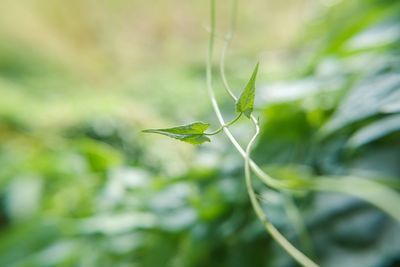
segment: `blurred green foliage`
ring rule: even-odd
[[[207,23],[207,3],[157,1],[158,9],[143,1],[106,1],[100,4],[96,1],[27,1],[23,5],[17,1],[5,0],[1,2],[0,41],[0,266],[240,266],[296,266],[265,232],[253,214],[243,182],[243,162],[222,137],[213,137],[213,142],[196,148],[154,136],[142,136],[138,130],[154,125],[175,125],[171,121],[191,120],[195,117],[212,118],[203,87],[203,66],[206,36],[199,25]],[[276,37],[275,44],[268,44],[267,53],[261,53],[256,106],[262,125],[262,134],[253,153],[255,160],[278,179],[317,179],[321,176],[355,176],[374,180],[400,190],[400,2],[385,0],[326,1],[313,2],[312,15],[300,28],[296,14],[302,1],[284,1],[293,19],[284,23],[280,16],[269,25],[261,12],[250,13],[265,5],[258,1],[244,5],[227,70],[239,89],[245,82],[250,63],[243,61],[243,57],[250,57],[266,43],[260,29],[267,26],[276,29],[263,32],[269,37]],[[280,195],[260,184],[257,188],[266,210],[275,225],[295,244],[323,266],[395,267],[400,264],[400,228],[398,223],[371,205],[346,195],[325,193]],[[246,119],[232,130],[245,141],[250,132]],[[301,32],[295,41],[279,32],[286,25],[289,32]],[[301,229],[293,207],[297,207],[307,230]],[[224,26],[227,11],[220,5],[219,19]],[[273,51],[286,43],[286,51]],[[227,111],[231,103],[223,97]]]

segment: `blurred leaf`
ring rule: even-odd
[[[329,134],[350,124],[377,114],[382,113],[382,108],[388,101],[391,103],[394,96],[398,95],[397,91],[400,87],[400,76],[396,73],[388,73],[386,74],[379,74],[366,79],[358,86],[353,90],[350,93],[344,100],[333,117],[323,129],[324,134]]]
[[[122,162],[122,156],[120,152],[115,149],[111,146],[105,143],[88,139],[84,139],[79,142],[79,147],[82,152],[86,158],[92,169],[96,171],[105,171],[111,167],[119,166]]]
[[[362,31],[358,34],[349,40],[346,45],[345,45],[347,49],[352,50],[359,50],[375,48],[383,47],[389,44],[392,44],[398,40],[400,33],[400,23],[396,23],[389,21],[390,22],[379,23]]]
[[[148,133],[155,133],[160,134],[183,141],[188,143],[195,144],[201,144],[205,142],[210,142],[210,139],[206,136],[204,132],[208,129],[209,125],[208,123],[199,122],[195,122],[190,124],[169,128],[159,129],[151,129],[143,130],[143,132]]]
[[[359,147],[363,145],[385,136],[396,131],[400,130],[400,114],[387,117],[375,122],[359,130],[350,138],[348,142],[348,146],[355,148]]]
[[[255,94],[255,83],[259,65],[259,63],[257,63],[255,67],[251,77],[236,103],[236,111],[240,113],[244,113],[249,118],[253,110]]]
[[[389,95],[382,104],[381,111],[385,113],[396,113],[400,112],[400,90],[398,90]]]
[[[358,267],[397,266],[396,261],[396,255],[400,255],[400,234],[398,222],[388,217],[383,213],[353,197],[334,193],[322,192],[314,195],[315,199],[312,210],[306,211],[303,215],[307,222],[308,228],[311,229],[316,250],[320,253],[326,250],[332,256],[327,259],[325,258],[319,262],[323,266],[347,266]],[[340,253],[331,252],[340,247]]]
[[[315,179],[312,183],[312,187],[316,190],[320,191],[337,192],[346,194],[357,197],[374,205],[395,219],[400,223],[400,210],[398,206],[400,202],[400,196],[397,192],[386,186],[376,182],[366,179],[361,179],[357,177],[322,177],[324,178]]]
[[[43,218],[38,219],[31,219],[25,223],[17,224],[12,228],[8,229],[8,231],[2,231],[0,235],[0,266],[21,266],[14,263],[20,261],[57,240],[61,238],[60,233],[60,225]]]
[[[141,228],[148,228],[156,225],[157,219],[155,215],[148,212],[137,212],[129,211],[129,213],[125,213],[103,214],[88,218],[79,221],[78,226],[81,232],[86,234],[97,233],[101,233],[107,235],[111,235],[127,233],[134,229]]]
[[[310,138],[313,134],[313,128],[307,120],[307,115],[305,111],[295,103],[286,103],[282,104],[278,104],[270,105],[264,110],[263,117],[268,118],[268,122],[262,125],[262,132],[258,142],[258,144],[253,153],[258,163],[274,163],[287,164],[295,162],[298,163],[304,163],[308,160],[306,154],[310,149]]]

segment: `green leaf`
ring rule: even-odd
[[[208,129],[209,125],[208,123],[199,122],[195,122],[190,124],[170,128],[158,129],[150,129],[144,130],[141,132],[150,133],[155,133],[164,135],[173,138],[177,139],[181,141],[193,144],[201,144],[205,142],[210,142],[210,139],[206,136],[204,132]]]
[[[342,102],[333,116],[322,129],[322,133],[325,135],[332,134],[332,133],[350,125],[372,117],[382,113],[389,113],[396,110],[396,103],[399,103],[400,96],[398,88],[400,87],[400,77],[397,72],[386,73],[367,77],[351,90]]]
[[[251,77],[239,98],[236,103],[236,111],[244,114],[249,118],[253,110],[255,94],[255,83],[259,65],[259,63],[257,63],[255,67]]]
[[[347,177],[323,177],[312,181],[311,187],[315,190],[342,193],[354,196],[366,201],[374,205],[395,219],[400,223],[400,210],[398,204],[400,201],[400,196],[398,192],[386,186],[375,181],[356,177],[349,176]]]
[[[370,124],[363,128],[357,131],[349,140],[347,145],[352,148],[357,148],[371,142],[390,134],[400,130],[400,114],[395,114],[397,115],[388,116]]]

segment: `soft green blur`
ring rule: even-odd
[[[245,188],[242,159],[223,135],[213,136],[211,143],[194,146],[161,136],[141,134],[141,129],[173,126],[200,120],[210,122],[212,130],[218,128],[205,87],[205,64],[209,26],[209,1],[69,0],[1,0],[0,5],[0,266],[13,267],[87,266],[189,267],[296,266],[292,259],[268,236],[252,210]],[[400,187],[400,2],[395,0],[241,0],[239,4],[235,36],[227,55],[226,72],[235,92],[239,93],[249,78],[255,62],[261,62],[257,83],[255,115],[261,119],[262,131],[252,154],[255,161],[276,178],[297,181],[354,177],[373,180],[398,192]],[[301,250],[323,266],[378,267],[400,266],[400,223],[372,205],[344,194],[299,191],[280,194],[256,182],[256,191],[274,225]],[[230,27],[231,1],[217,1],[217,27],[214,82],[218,98],[227,120],[234,117],[234,105],[224,92],[218,72],[218,63],[224,36]],[[245,117],[231,129],[242,145],[247,143],[253,131],[252,125]],[[342,192],[356,190],[361,195],[368,195],[370,188],[346,188],[351,182],[343,184]],[[369,196],[384,203],[387,198],[382,190]],[[385,203],[394,210],[400,203]]]

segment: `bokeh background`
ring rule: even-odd
[[[254,215],[246,193],[243,174],[243,161],[223,135],[213,137],[212,142],[197,147],[160,136],[141,134],[140,129],[178,125],[197,120],[209,121],[214,129],[218,126],[205,89],[205,66],[209,21],[209,1],[69,0],[0,0],[0,266],[138,266],[142,267],[165,266],[178,267],[199,266],[297,266],[270,238]],[[226,59],[227,75],[236,93],[244,86],[256,61],[260,61],[255,111],[262,124],[262,133],[253,152],[255,161],[275,177],[289,179],[317,179],[321,176],[352,176],[376,180],[396,190],[400,188],[400,2],[395,0],[252,0],[239,2],[236,34]],[[259,196],[274,224],[298,247],[323,266],[400,267],[400,224],[371,205],[347,195],[328,193],[278,193],[256,183]],[[215,88],[226,118],[234,115],[233,102],[224,94],[218,74],[218,56],[230,23],[231,1],[217,1],[217,36],[215,68]],[[254,130],[245,118],[231,129],[243,145]]]

